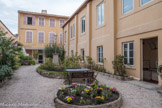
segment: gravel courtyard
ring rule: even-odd
[[[14,77],[1,88],[0,89],[0,108],[54,108],[53,100],[59,87],[61,87],[65,86],[63,83],[64,80],[58,79],[52,79],[43,77],[36,73],[35,70],[38,65],[34,66],[23,66],[21,67],[15,72]],[[110,87],[115,87],[120,91],[123,96],[123,103],[124,101],[122,108],[162,108],[162,95],[159,94],[154,90],[149,89],[135,85],[128,81],[126,81],[126,82],[113,79],[101,74],[99,74],[97,78],[101,84],[105,84]]]

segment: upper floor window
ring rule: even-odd
[[[134,65],[134,42],[126,42],[128,43],[123,43],[123,52],[124,60],[124,64],[129,65]]]
[[[103,61],[103,46],[99,46],[98,49],[98,63],[102,63]]]
[[[85,33],[85,17],[82,17],[81,22],[81,32],[84,33]]]
[[[141,5],[144,5],[152,1],[153,0],[141,0]]]
[[[38,19],[39,23],[39,26],[44,26],[45,24],[45,18],[43,17],[39,17],[39,21]]]
[[[73,36],[75,39],[75,24],[73,24]]]
[[[70,28],[70,36],[71,40],[73,38],[72,35],[73,37],[72,32],[72,25]]]
[[[97,22],[98,26],[99,26],[103,24],[104,24],[104,2],[103,2],[97,6]]]
[[[52,18],[50,20],[49,18],[49,23],[50,27],[55,27],[55,20],[56,19]]]
[[[31,31],[26,31],[26,43],[32,43],[33,41],[33,32]]]
[[[35,16],[28,16],[24,15],[24,24],[27,25],[35,25]]]
[[[65,20],[61,19],[60,22],[60,27],[61,27],[65,24]]]
[[[123,0],[123,14],[127,13],[133,10],[134,6],[134,0]]]
[[[59,38],[59,43],[62,44],[63,38],[62,37],[62,33],[60,33]]]
[[[38,32],[38,43],[44,43],[45,35],[45,33],[43,32]]]
[[[54,32],[50,32],[49,35],[49,42],[50,44],[55,43],[56,43],[56,36]]]

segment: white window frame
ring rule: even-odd
[[[59,34],[59,44],[64,44],[63,43],[63,35],[61,31]],[[62,43],[61,43],[60,34],[62,34]]]
[[[60,24],[61,24],[60,21],[63,20],[64,20],[65,23],[67,21],[64,19],[59,19],[59,27],[61,27]],[[65,24],[64,22],[63,26]]]
[[[122,14],[126,14],[134,10],[134,0],[133,1],[133,9],[128,11],[129,12],[124,13],[124,4],[123,0],[122,1]]]
[[[74,38],[73,37],[73,26],[71,24],[70,29],[70,39]]]
[[[144,4],[142,4],[142,0],[140,0],[140,5],[143,6],[148,4],[154,0],[151,0],[148,2]]]
[[[30,43],[28,42],[26,41],[27,37],[26,39],[27,35],[27,32],[32,32],[32,42],[31,43],[33,43],[33,31],[31,30],[27,30],[25,33],[25,41],[26,43]]]
[[[43,25],[39,25],[39,18],[44,18],[44,22],[43,26],[45,26],[45,17],[39,16],[38,19],[38,25],[41,26]]]
[[[104,25],[105,21],[105,4],[103,0],[98,6],[97,4],[97,26],[101,26]],[[98,16],[99,12],[98,14],[98,9],[100,6],[101,8],[103,4],[104,8],[104,13],[103,11],[104,15],[103,18],[104,16],[104,20],[102,22],[102,7],[101,10],[101,17],[100,15],[101,19],[101,24],[99,24],[98,20],[99,16],[98,18],[99,14]]]
[[[74,56],[74,50],[71,50],[71,56]]]
[[[85,25],[87,24],[84,24],[84,32],[83,31],[83,26],[82,28],[83,24],[82,26],[83,20],[83,18],[86,23],[86,19],[84,15],[81,19],[81,34],[84,34],[86,29],[85,28],[86,28]]]
[[[26,25],[29,25],[31,24],[28,24],[28,17],[31,17],[32,19],[32,24],[31,25],[33,25],[33,16],[29,16],[31,15],[27,16],[26,17]]]
[[[54,28],[55,26],[56,28],[56,19],[54,18],[49,18],[49,27],[53,27],[53,26],[50,25],[50,19],[55,19],[55,23],[54,21],[55,25]]]
[[[130,42],[124,42],[123,45],[123,57],[124,55],[124,50],[125,52],[124,47],[124,45],[127,44],[127,64],[124,65],[127,65],[129,64],[129,66],[134,66],[134,62],[135,64],[134,59],[135,61],[134,56],[134,42],[132,41]],[[133,65],[130,65],[130,43],[133,43],[133,58],[132,56],[133,60]],[[124,57],[124,58],[125,58],[126,57]]]
[[[45,33],[44,31],[39,31],[37,34],[37,43],[43,44],[44,43],[45,43]],[[43,43],[40,43],[39,40],[39,33],[42,32],[44,33],[44,42]]]
[[[73,38],[75,38],[75,35],[76,27],[74,22],[72,29],[73,29],[72,33],[73,31]]]
[[[102,61],[99,61],[99,59],[100,58],[99,56],[99,54],[100,53],[99,51],[99,48],[102,47],[102,53],[102,60],[104,58],[103,55],[103,46],[98,46],[97,47],[97,58],[98,64],[102,64]]]
[[[53,43],[50,43],[50,34],[53,33],[55,35],[57,34],[55,32],[49,32],[49,41],[48,39],[49,44],[55,44],[56,43],[56,39]],[[55,37],[54,38],[55,40]]]
[[[83,63],[85,60],[85,51],[83,47],[81,50],[81,59]],[[83,54],[83,50],[84,52],[84,57]]]

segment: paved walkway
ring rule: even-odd
[[[35,70],[37,66],[23,66],[18,70],[16,71],[14,76],[12,80],[11,80],[1,88],[0,89],[0,108],[54,108],[54,106],[53,102],[54,96],[58,89],[60,87],[64,86],[63,83],[64,80],[56,79],[52,79],[43,77],[36,73]],[[8,107],[3,107],[4,103],[6,105],[8,105]]]
[[[37,66],[23,66],[18,70],[16,71],[14,76],[12,80],[11,80],[1,88],[0,89],[0,108],[54,108],[54,105],[53,100],[56,95],[58,88],[61,87],[65,86],[63,83],[64,80],[56,79],[52,79],[43,77],[36,73],[35,70]],[[97,78],[100,82],[100,83],[105,84],[110,87],[117,87],[118,90],[122,93],[123,97],[123,104],[122,108],[162,108],[162,95],[158,94],[154,88],[158,86],[155,85],[151,86],[149,84],[141,83],[137,81],[122,81],[113,79],[101,74],[99,74]]]

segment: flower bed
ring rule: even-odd
[[[120,93],[117,91],[115,87],[109,88],[104,85],[98,85],[98,83],[95,83],[86,85],[82,85],[75,83],[71,83],[73,84],[69,87],[65,88],[60,88],[57,94],[57,98],[54,100],[56,108],[78,108],[76,107],[81,108],[79,107],[84,106],[86,108],[91,106],[93,108],[103,107],[103,106],[107,108],[118,108],[122,105],[122,101]]]

